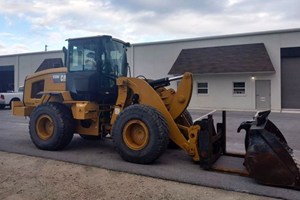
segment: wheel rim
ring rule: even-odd
[[[54,124],[52,118],[47,115],[41,115],[38,119],[36,125],[36,129],[38,137],[42,139],[43,140],[47,140],[53,135],[54,129]]]
[[[135,150],[140,150],[142,149],[148,144],[149,140],[149,132],[147,127],[142,121],[138,120],[130,120],[126,125],[123,130],[123,139],[125,143],[130,149]]]

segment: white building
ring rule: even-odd
[[[128,51],[128,61],[130,65],[133,76],[143,75],[148,78],[155,79],[190,71],[194,74],[194,83],[193,96],[189,108],[214,109],[253,110],[270,108],[276,111],[280,111],[284,109],[300,109],[300,81],[299,77],[300,73],[300,29],[290,29],[288,30],[282,30],[252,33],[196,38],[179,40],[132,44]],[[63,51],[50,51],[33,53],[4,56],[0,56],[0,90],[6,83],[11,85],[11,78],[6,78],[9,74],[13,74],[14,89],[23,84],[26,75],[34,72],[45,59],[49,59],[49,63],[53,65],[53,61],[58,64],[56,58],[64,59]],[[176,88],[176,82],[171,85]],[[5,90],[9,87],[5,85]]]
[[[151,78],[159,78],[168,74],[180,73],[184,71],[191,71],[194,75],[194,84],[193,97],[190,104],[190,108],[251,110],[270,108],[279,112],[283,109],[300,109],[300,79],[298,78],[300,74],[300,29],[290,29],[284,30],[217,36],[149,43],[133,44],[129,52],[129,62],[133,69],[133,74],[136,76],[141,74]],[[259,46],[257,51],[252,46]],[[238,47],[241,51],[233,51]],[[233,64],[235,67],[230,66],[225,64]],[[220,71],[220,64],[224,68]],[[189,53],[194,55],[191,56],[185,55]],[[222,56],[222,51],[224,51],[225,56]],[[240,62],[241,67],[237,67]],[[230,55],[231,51],[235,54]],[[259,55],[263,54],[263,58]]]
[[[54,61],[49,64],[55,65],[62,65],[62,61],[64,57],[63,51],[45,51],[43,52],[39,52],[29,53],[10,55],[0,56],[0,92],[4,92],[8,90],[13,90],[17,91],[19,86],[23,86],[25,78],[28,74],[34,73],[37,68],[41,65],[44,65],[49,63],[49,61]]]

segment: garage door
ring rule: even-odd
[[[6,92],[12,90],[14,90],[14,66],[10,65],[12,66],[0,66],[0,92]]]
[[[281,59],[281,93],[282,97],[281,98],[282,104],[282,108],[291,109],[300,109],[300,57],[287,57]]]

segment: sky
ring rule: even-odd
[[[61,50],[63,46],[67,46],[66,39],[80,37],[100,35],[111,35],[124,41],[132,43],[150,42],[200,37],[253,32],[284,29],[300,28],[300,4],[299,0],[46,0],[0,0],[0,55],[4,55],[40,51],[44,51],[47,44],[47,50]]]

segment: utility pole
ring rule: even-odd
[[[47,49],[48,45],[45,45],[45,51],[47,51]]]

